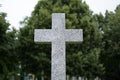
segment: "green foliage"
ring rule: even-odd
[[[120,78],[120,25],[120,5],[118,5],[115,11],[116,12],[110,12],[106,11],[106,13],[104,17],[101,13],[99,14],[92,15],[92,11],[89,10],[89,8],[86,3],[81,0],[39,0],[34,10],[31,15],[31,17],[26,17],[21,23],[22,26],[23,24],[23,28],[21,28],[17,35],[17,32],[14,28],[11,30],[8,29],[10,24],[5,20],[6,14],[4,13],[0,13],[0,80],[7,80],[11,75],[15,74],[16,75],[19,71],[21,74],[21,80],[24,75],[24,73],[30,73],[35,74],[36,77],[40,80],[41,76],[44,76],[45,80],[49,80],[51,76],[51,45],[49,44],[45,44],[35,43],[34,40],[34,29],[49,29],[52,27],[51,24],[51,17],[52,13],[65,13],[66,15],[66,28],[69,29],[83,29],[83,31],[84,41],[77,44],[66,44],[67,48],[66,50],[67,54],[66,58],[67,70],[67,75],[74,76],[79,76],[86,77],[90,80],[92,80],[96,77],[99,77],[103,79],[110,80],[119,80]],[[20,65],[21,66],[20,70],[16,70],[18,69],[18,65]]]
[[[120,78],[120,52],[119,54],[120,50],[120,22],[119,24],[120,18],[120,6],[118,6],[115,11],[115,13],[111,12],[108,12],[107,10],[105,17],[104,19],[103,17],[103,21],[106,23],[100,22],[105,25],[101,25],[103,26],[103,30],[104,34],[103,33],[104,37],[103,39],[104,41],[104,46],[101,54],[101,58],[100,58],[106,69],[106,74],[105,72],[104,78],[106,78],[106,80],[114,80],[112,79],[117,80],[119,80]]]
[[[34,40],[33,37],[34,33],[33,35],[33,31],[34,29],[29,25],[27,25],[23,28],[21,28],[18,36],[18,42],[20,43],[19,46],[19,51],[18,51],[19,53],[18,58],[21,64],[22,70],[21,74],[23,75],[25,71],[27,73],[32,73],[36,75],[38,78],[39,78],[43,73],[43,69],[45,73],[44,74],[49,75],[50,75],[50,45],[39,44],[39,46],[36,42],[36,45],[33,40]]]
[[[16,31],[14,28],[13,31],[7,31],[9,26],[9,24],[6,20],[6,18],[5,20],[6,14],[4,13],[0,13],[0,79],[2,80],[6,80],[8,75],[9,75],[10,72],[14,72],[14,71],[16,67],[16,62],[17,64],[15,53],[15,35]]]
[[[74,0],[76,1],[70,0],[40,0],[36,6],[35,5],[35,9],[32,13],[31,17],[27,18],[21,23],[25,26],[24,27],[20,29],[19,35],[18,39],[20,43],[19,59],[21,62],[21,66],[22,64],[23,71],[30,73],[35,73],[33,74],[40,75],[37,71],[40,70],[39,72],[42,73],[42,71],[46,72],[48,72],[43,74],[46,76],[50,76],[50,52],[51,52],[49,44],[38,44],[34,43],[33,39],[34,37],[34,30],[35,28],[42,29],[50,29],[51,27],[51,17],[52,13],[65,13],[66,15],[66,28],[71,29],[83,29],[84,40],[82,43],[76,44],[67,44],[67,74],[71,75],[80,76],[84,76],[90,78],[94,78],[97,76],[102,77],[100,76],[104,74],[104,69],[102,64],[100,63],[99,59],[99,55],[101,51],[100,47],[101,45],[102,37],[101,33],[99,29],[99,25],[97,23],[96,19],[92,14],[92,13],[86,3],[81,1],[82,0]],[[44,56],[44,57],[42,56],[43,54]]]
[[[5,13],[1,13],[0,16],[0,39],[1,37],[0,41],[0,45],[2,45],[2,43],[5,43],[6,36],[6,32],[8,28],[9,24],[10,23],[7,23],[5,19],[6,15]]]

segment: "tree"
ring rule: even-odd
[[[101,55],[101,58],[100,58],[105,67],[106,74],[105,72],[104,78],[107,80],[114,80],[112,79],[117,80],[119,80],[120,78],[120,58],[119,60],[120,54],[120,48],[119,50],[120,46],[119,47],[120,43],[120,22],[119,24],[120,18],[120,6],[117,6],[117,7],[114,13],[112,12],[110,12],[106,11],[106,14],[104,18],[103,17],[104,25],[101,26],[103,26],[103,30],[104,34],[103,32],[104,39],[103,37],[104,45]]]
[[[16,69],[17,60],[16,62],[16,57],[15,53],[16,55],[15,48],[16,48],[15,43],[15,35],[16,31],[15,30],[11,31],[8,31],[8,28],[10,24],[6,21],[5,16],[6,18],[6,14],[4,13],[0,13],[0,79],[3,80],[7,80],[7,79],[11,73],[15,71]]]
[[[21,28],[19,32],[18,38],[19,46],[19,54],[18,58],[22,67],[22,70],[21,75],[24,76],[24,73],[28,73],[27,74],[31,73],[35,75],[35,77],[36,75],[39,80],[41,78],[39,77],[45,74],[48,76],[50,75],[50,51],[49,53],[50,49],[50,45],[46,45],[34,43],[34,37],[33,39],[34,33],[33,35],[34,30],[33,25],[31,28],[31,24],[27,25],[26,24],[25,22],[28,22],[25,19],[25,21],[20,23],[25,24],[25,27]]]
[[[88,79],[93,79],[97,76],[102,77],[100,76],[104,73],[104,69],[103,66],[100,62],[99,59],[99,55],[101,51],[100,47],[101,45],[102,37],[101,33],[99,29],[99,25],[97,23],[96,18],[92,15],[92,11],[89,10],[89,8],[85,2],[82,2],[82,0],[74,0],[76,1],[70,0],[40,0],[35,7],[34,11],[32,13],[31,17],[29,17],[22,22],[24,25],[24,27],[20,29],[19,35],[20,47],[21,51],[20,52],[20,59],[21,63],[23,66],[23,68],[28,69],[30,68],[29,72],[35,73],[38,68],[36,66],[36,70],[30,67],[35,65],[29,65],[34,63],[33,62],[33,61],[38,64],[36,65],[42,65],[42,67],[38,66],[41,71],[40,72],[44,71],[45,72],[49,72],[48,76],[50,76],[50,45],[36,44],[33,40],[34,35],[33,34],[35,28],[42,29],[46,29],[51,28],[51,17],[52,13],[65,13],[66,15],[66,28],[71,29],[83,29],[84,41],[81,43],[73,45],[69,44],[67,44],[67,74],[71,75],[71,76],[75,75],[76,76],[84,76],[90,78]],[[41,59],[43,58],[42,56],[36,59],[39,59],[37,63],[35,57],[39,55],[43,54],[46,55],[44,58],[45,61],[48,61],[44,64]],[[45,76],[48,73],[44,73]],[[76,67],[73,66],[77,65],[76,66]],[[24,57],[23,55],[24,53]]]

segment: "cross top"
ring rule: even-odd
[[[65,29],[65,14],[63,13],[56,13],[52,14],[52,29],[36,29],[35,32],[35,38],[34,38],[36,42],[59,42],[57,41],[62,42],[79,42],[83,40],[83,35],[81,35],[82,33],[82,29]]]
[[[50,80],[66,80],[66,56],[65,52],[66,48],[65,46],[65,42],[78,42],[83,41],[83,35],[82,35],[83,33],[81,29],[65,29],[65,14],[63,13],[55,13],[53,14],[52,15],[52,29],[35,29],[35,33],[34,40],[36,42],[52,42],[52,66],[51,77],[52,79]]]

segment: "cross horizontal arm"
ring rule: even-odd
[[[35,33],[34,40],[36,42],[51,42],[52,40],[51,41],[52,37],[51,39],[52,35],[52,33],[51,29],[35,29],[34,35]]]
[[[78,42],[83,41],[83,33],[82,29],[66,29],[65,32],[65,41],[68,42]]]

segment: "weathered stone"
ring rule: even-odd
[[[79,42],[83,40],[83,33],[81,29],[65,29],[65,14],[63,13],[56,13],[52,14],[52,29],[35,29],[35,33],[34,40],[36,42],[52,42],[52,66],[51,77],[52,79],[50,80],[66,80],[66,56],[65,52],[66,52],[65,42]]]

